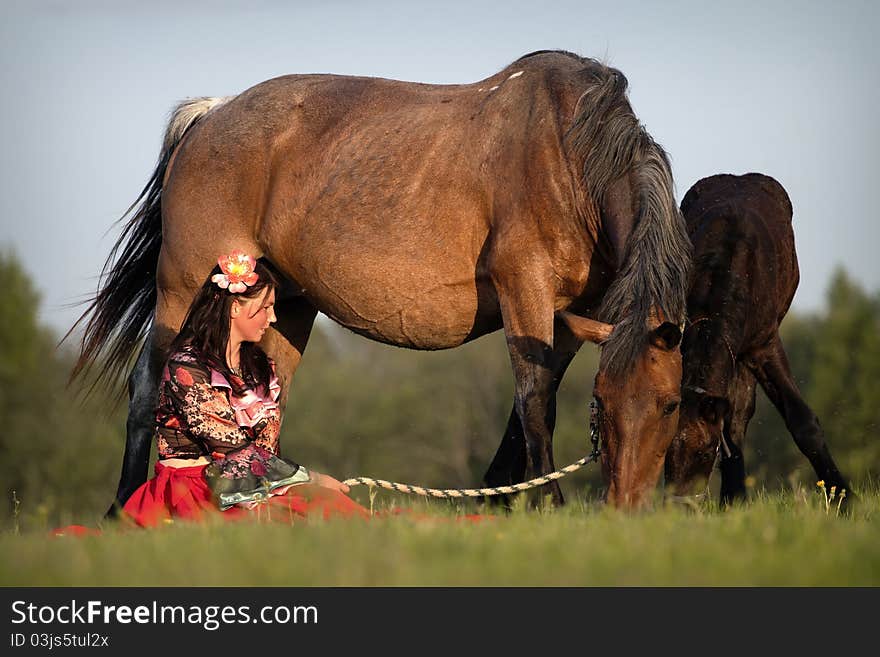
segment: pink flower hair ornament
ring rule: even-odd
[[[217,259],[222,273],[213,275],[211,280],[222,289],[227,289],[231,293],[238,293],[245,292],[248,287],[254,285],[259,277],[255,271],[256,261],[253,257],[239,250],[234,250],[229,254]]]

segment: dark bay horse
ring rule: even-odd
[[[529,53],[495,75],[474,84],[436,85],[337,75],[288,75],[263,82],[234,97],[195,99],[181,104],[171,117],[159,162],[107,262],[99,290],[82,319],[87,322],[75,375],[98,362],[106,380],[122,373],[142,340],[146,340],[129,379],[130,402],[125,457],[116,501],[121,503],[146,479],[159,368],[193,296],[220,254],[238,248],[265,259],[285,282],[276,302],[277,325],[264,336],[263,346],[276,361],[285,392],[302,357],[317,311],[365,337],[393,345],[426,350],[451,348],[498,329],[505,330],[515,381],[514,405],[502,444],[485,477],[490,485],[514,482],[554,470],[551,442],[555,421],[555,393],[567,366],[584,340],[604,343],[597,389],[605,404],[606,472],[614,483],[610,500],[623,506],[641,503],[641,484],[631,472],[657,480],[676,424],[681,366],[679,349],[691,248],[674,197],[670,168],[665,153],[639,124],[626,97],[627,81],[621,72],[562,50]],[[545,490],[556,504],[564,501],[556,481]],[[652,437],[650,451],[638,448],[643,435]],[[556,314],[566,310],[598,318]]]
[[[804,400],[791,373],[778,328],[788,310],[800,279],[792,228],[792,203],[782,186],[771,177],[751,172],[743,176],[717,175],[700,180],[686,193],[681,205],[695,252],[688,306],[689,322],[682,345],[683,365],[682,399],[678,433],[666,457],[665,474],[667,485],[674,494],[685,495],[704,489],[720,452],[721,503],[745,497],[745,474],[741,451],[746,430],[755,408],[756,383],[760,385],[786,422],[788,430],[821,479],[850,493],[850,488],[831,457],[818,420]]]

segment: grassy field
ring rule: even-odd
[[[820,489],[768,494],[757,491],[746,505],[722,511],[708,503],[698,507],[668,506],[635,516],[619,513],[592,502],[576,499],[560,510],[528,511],[520,508],[476,524],[455,518],[472,510],[380,493],[376,506],[411,505],[421,519],[400,516],[363,521],[308,521],[293,526],[268,523],[189,525],[179,523],[148,531],[109,526],[98,536],[53,538],[44,529],[6,530],[0,537],[0,586],[673,586],[880,586],[880,526],[877,515],[880,493],[876,485],[860,494],[859,504],[847,515],[837,514],[835,504],[827,505]]]

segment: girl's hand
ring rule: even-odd
[[[317,485],[344,493],[347,493],[351,490],[349,486],[328,475],[314,471],[310,471],[311,479],[311,483]]]

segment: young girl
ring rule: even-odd
[[[257,346],[266,329],[275,321],[274,308],[276,280],[267,267],[241,251],[222,256],[194,299],[179,334],[171,345],[170,355],[161,376],[156,417],[157,460],[154,477],[138,489],[124,505],[124,514],[143,527],[178,518],[193,520],[212,514],[235,520],[255,513],[288,521],[316,512],[322,515],[368,516],[368,511],[345,495],[349,488],[332,477],[305,468],[279,456],[280,409],[277,403],[281,390],[272,360]]]

